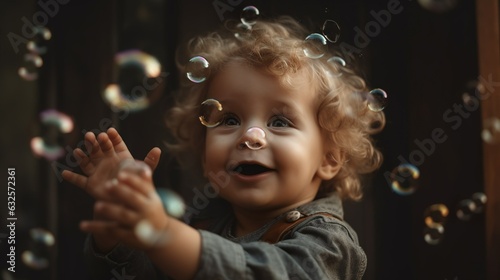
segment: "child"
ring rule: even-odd
[[[81,222],[81,229],[92,235],[86,246],[86,255],[96,279],[163,279],[161,275],[176,279],[361,279],[366,267],[366,257],[358,242],[356,234],[343,219],[341,199],[359,199],[361,195],[359,174],[368,173],[379,167],[382,156],[373,146],[370,136],[373,122],[384,123],[383,113],[371,111],[363,94],[367,92],[364,81],[349,70],[333,63],[326,54],[309,56],[312,46],[303,40],[309,34],[295,21],[286,17],[270,22],[257,22],[245,36],[212,34],[192,42],[191,53],[208,59],[209,70],[203,83],[191,83],[183,93],[182,100],[169,112],[168,125],[178,142],[170,147],[180,155],[194,154],[211,186],[203,192],[210,198],[217,197],[202,205],[191,205],[189,212],[191,226],[167,215],[157,194],[149,173],[120,172],[114,177],[118,163],[132,157],[115,129],[111,129],[95,138],[92,134],[85,135],[91,151],[89,156],[77,149],[74,154],[82,159],[82,170],[88,177],[65,171],[63,175],[69,181],[88,190],[97,200],[95,207],[95,220]],[[154,169],[158,161],[159,150],[155,147],[144,160]]]

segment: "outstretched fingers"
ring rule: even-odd
[[[154,171],[158,165],[160,159],[161,153],[161,152],[160,148],[156,147],[155,147],[148,153],[144,160],[145,163],[150,167],[152,171]]]
[[[83,189],[86,189],[86,187],[88,179],[87,177],[68,170],[64,170],[61,175],[63,178],[65,180],[72,184],[73,184]]]
[[[107,130],[107,135],[111,142],[115,151],[118,153],[125,152],[129,153],[129,151],[125,143],[122,138],[119,134],[117,130],[114,128],[112,127]]]
[[[104,155],[108,156],[114,154],[115,152],[113,144],[107,134],[107,133],[102,132],[97,137],[98,144],[99,142],[100,149]]]

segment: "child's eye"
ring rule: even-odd
[[[230,126],[236,126],[240,124],[240,122],[238,118],[233,114],[225,114],[223,117],[222,122],[221,120],[221,125]]]
[[[292,126],[292,122],[290,120],[283,116],[275,116],[269,121],[268,126],[271,127],[288,127]]]

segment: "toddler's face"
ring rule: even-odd
[[[335,174],[332,167],[326,159],[323,140],[316,120],[317,110],[316,95],[311,84],[304,73],[297,74],[293,80],[294,86],[286,88],[280,85],[278,80],[241,63],[231,62],[214,78],[209,88],[208,97],[218,100],[223,106],[221,123],[215,127],[207,128],[204,161],[205,174],[226,174],[229,178],[227,185],[219,186],[220,195],[234,206],[246,209],[267,211],[272,210],[289,209],[312,200],[315,196],[321,181],[332,178]]]

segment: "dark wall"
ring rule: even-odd
[[[164,112],[171,103],[171,94],[182,77],[175,69],[174,54],[192,36],[206,33],[218,27],[226,19],[239,19],[242,7],[253,5],[260,9],[261,17],[268,18],[280,15],[290,15],[301,21],[313,32],[319,32],[324,21],[330,19],[337,21],[342,29],[340,42],[328,45],[355,56],[350,65],[358,69],[371,87],[385,89],[389,96],[389,104],[385,110],[387,121],[386,129],[374,138],[386,157],[382,168],[366,180],[365,195],[362,202],[346,202],[346,219],[357,231],[362,245],[368,256],[368,268],[364,279],[485,279],[484,219],[481,213],[473,215],[469,222],[458,219],[455,213],[459,202],[483,190],[482,179],[480,127],[480,108],[458,110],[463,103],[462,94],[470,82],[478,80],[474,1],[461,1],[451,10],[439,13],[422,8],[416,1],[379,0],[375,1],[224,1],[157,1],[153,0],[101,1],[71,0],[48,18],[47,26],[53,32],[38,80],[30,82],[20,79],[16,72],[26,51],[21,43],[19,53],[15,52],[6,35],[12,32],[22,35],[23,16],[32,21],[34,13],[43,10],[37,1],[6,1],[0,12],[1,25],[0,64],[2,131],[9,132],[0,138],[0,160],[2,168],[15,166],[19,175],[18,205],[20,222],[17,231],[19,243],[18,255],[33,244],[28,230],[37,226],[53,231],[57,241],[46,256],[51,262],[48,268],[37,270],[28,267],[18,259],[18,270],[13,279],[88,279],[82,256],[82,248],[85,235],[78,230],[78,221],[91,217],[92,199],[81,190],[59,180],[59,172],[64,168],[74,168],[74,159],[66,155],[56,161],[34,157],[29,148],[30,138],[40,135],[69,149],[80,146],[85,131],[101,131],[112,125],[118,128],[135,157],[143,158],[151,147],[162,146],[168,134],[164,126]],[[135,112],[114,112],[103,100],[101,95],[107,85],[118,80],[113,58],[115,53],[130,49],[140,49],[160,59],[164,76],[158,98],[146,110]],[[412,195],[402,196],[392,191],[386,173],[405,161],[412,163],[420,169],[419,188]],[[437,203],[446,204],[450,213],[444,225],[444,236],[438,245],[429,245],[423,238],[425,208]],[[168,155],[164,154],[154,178],[157,185],[176,189],[188,197],[192,193],[179,189],[182,183],[191,183]],[[40,122],[37,114],[49,108],[55,108],[71,116],[76,124],[72,133],[58,136]],[[435,129],[441,131],[442,142],[431,142]],[[3,239],[0,246],[3,257],[6,249]]]

